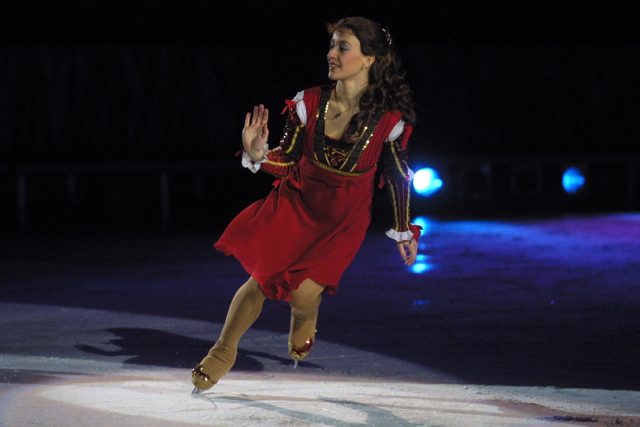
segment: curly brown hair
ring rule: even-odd
[[[404,79],[405,75],[401,68],[400,60],[395,51],[391,36],[389,31],[376,22],[364,17],[347,17],[326,25],[331,36],[336,30],[350,30],[360,42],[362,54],[369,56],[375,56],[375,60],[369,70],[369,83],[359,102],[359,111],[351,120],[345,132],[345,137],[348,141],[357,139],[363,126],[372,118],[377,111],[383,111],[398,110],[406,122],[413,124],[416,118],[412,100],[412,91]]]

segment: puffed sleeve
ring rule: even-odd
[[[281,114],[287,114],[282,136],[277,147],[271,150],[266,147],[266,153],[265,157],[257,162],[252,162],[247,152],[242,152],[242,164],[253,172],[261,170],[277,177],[284,177],[290,172],[300,159],[301,153],[301,143],[303,139],[304,128],[306,121],[306,109],[303,98],[303,92],[299,92],[292,100],[285,100],[285,106]]]
[[[412,238],[419,239],[421,227],[410,223],[410,185],[413,178],[413,172],[408,165],[407,144],[413,129],[410,124],[406,124],[401,120],[391,131],[383,146],[384,178],[384,183],[387,187],[393,208],[393,215],[394,221],[392,226],[385,234],[396,242],[406,241]]]

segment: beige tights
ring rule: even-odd
[[[308,339],[313,338],[315,334],[319,307],[322,295],[321,295],[325,288],[309,279],[305,279],[297,290],[293,291],[289,302],[291,309],[291,320],[289,338],[289,353],[295,360],[300,360],[306,356],[306,351],[302,356],[292,353],[292,347],[301,348],[305,345]]]
[[[225,374],[230,370],[235,362],[239,341],[244,334],[256,320],[261,312],[265,298],[255,279],[251,278],[238,289],[230,305],[222,331],[216,343],[209,351],[207,355],[194,370],[199,370],[203,375],[194,373],[191,380],[198,389],[207,389],[211,387]]]

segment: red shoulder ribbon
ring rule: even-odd
[[[296,102],[292,100],[286,99],[285,100],[285,105],[283,109],[280,114],[284,114],[288,111],[286,110],[294,110],[296,106]]]

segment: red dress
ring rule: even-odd
[[[395,111],[379,114],[370,121],[360,140],[354,144],[327,139],[324,135],[324,120],[331,87],[318,87],[305,90],[303,99],[307,114],[306,126],[301,124],[293,102],[289,102],[289,120],[279,147],[269,152],[260,169],[279,177],[279,181],[268,195],[247,207],[232,220],[213,247],[239,260],[244,269],[255,278],[267,298],[288,301],[292,292],[307,278],[324,286],[327,293],[335,294],[342,275],[359,250],[370,222],[375,173],[385,140],[391,130],[401,119],[400,113]],[[385,173],[388,185],[398,184],[395,192],[406,192],[406,201],[394,200],[396,217],[395,231],[405,232],[412,226],[408,222],[408,187],[406,157],[397,157],[402,183],[396,183],[399,174]],[[410,125],[406,125],[402,136],[396,140],[396,149],[402,150],[411,131]]]

